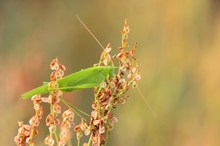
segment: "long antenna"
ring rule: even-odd
[[[77,14],[75,15],[78,20],[83,26],[90,34],[102,48],[103,49],[105,49],[103,46],[95,36],[85,24]]]
[[[154,111],[151,105],[150,106],[148,99],[147,101],[147,97],[146,99],[142,92],[138,87],[137,90],[141,96],[141,97],[144,101],[145,103],[148,107],[153,116],[157,119],[158,119],[158,117],[156,113]]]

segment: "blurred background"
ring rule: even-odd
[[[89,67],[98,62],[99,56],[102,50],[98,44],[83,27],[75,17],[77,13],[104,46],[111,43],[115,53],[121,41],[121,31],[124,23],[124,19],[128,18],[131,30],[128,42],[131,46],[138,41],[137,58],[140,68],[142,79],[139,83],[139,87],[159,117],[155,119],[136,89],[129,91],[130,97],[126,104],[119,107],[115,113],[119,121],[110,136],[108,145],[117,146],[220,146],[220,22],[220,0],[214,0],[141,0],[123,0],[119,1],[115,0],[109,1],[95,0],[91,1],[69,0],[58,1],[54,0],[23,1],[1,0],[0,5],[0,101],[0,132],[0,146],[15,145],[13,140],[18,128],[17,121],[27,121],[34,113],[31,101],[19,98],[21,94],[37,86],[41,85],[43,81],[48,81],[50,72],[49,65],[51,60],[56,57],[67,67],[67,74]],[[65,94],[65,97],[73,104],[86,111],[91,110],[92,90],[86,90]],[[37,145],[44,145],[42,141],[48,130],[41,126],[39,129],[42,134],[36,137]]]

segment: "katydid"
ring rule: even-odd
[[[113,76],[115,67],[109,66],[94,66],[96,67],[91,67],[77,72],[69,75],[59,80],[58,79],[59,88],[56,88],[64,92],[70,92],[74,90],[78,90],[88,88],[93,88],[100,85],[100,83],[104,81],[108,76],[111,77]],[[35,95],[40,94],[45,94],[49,92],[54,89],[48,88],[48,83],[45,83],[45,84],[30,91],[22,95],[22,98],[26,99],[30,98]]]
[[[82,25],[88,32],[95,40],[101,47],[103,50],[105,49],[101,43],[100,42],[91,31],[81,19],[76,13],[76,17],[78,20]],[[152,114],[157,120],[158,118],[158,117],[156,113],[154,111],[152,107],[147,100],[147,99],[143,94],[139,88],[137,86],[137,89],[139,93],[141,96],[141,97],[144,101],[147,106]]]

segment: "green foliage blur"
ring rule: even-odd
[[[115,112],[119,121],[116,125],[110,136],[108,145],[113,146],[209,146],[220,146],[220,140],[220,26],[220,0],[185,0],[181,1],[167,0],[123,0],[119,1],[115,0],[110,1],[96,0],[87,1],[73,0],[58,1],[54,0],[42,1],[43,0],[34,1],[22,0],[24,1],[0,0],[0,7],[0,100],[0,129],[1,133],[0,140],[0,146],[15,145],[13,139],[17,132],[18,126],[17,121],[23,121],[27,123],[29,119],[34,113],[31,100],[22,100],[19,95],[42,84],[43,81],[48,81],[50,72],[49,65],[53,58],[58,57],[61,63],[67,67],[66,75],[97,63],[102,50],[98,44],[83,27],[75,17],[77,13],[104,46],[111,43],[115,53],[120,45],[122,29],[124,22],[127,17],[131,30],[128,41],[131,47],[138,41],[137,57],[142,78],[139,83],[139,87],[159,117],[155,119],[136,89],[129,91],[130,97],[126,104],[119,107]],[[75,105],[86,111],[91,110],[92,90],[87,90],[65,94],[65,98]],[[42,134],[36,137],[37,145],[43,145],[43,140],[49,130],[42,126],[38,128]],[[49,109],[45,108],[44,116]]]

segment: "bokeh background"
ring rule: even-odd
[[[131,29],[129,40],[131,47],[137,40],[138,44],[137,57],[140,68],[142,79],[139,83],[139,87],[157,114],[159,118],[153,116],[136,89],[129,92],[130,97],[126,104],[119,107],[115,113],[119,121],[110,136],[108,145],[117,146],[220,146],[220,140],[220,25],[220,0],[214,0],[123,0],[119,1],[115,0],[110,1],[96,0],[91,1],[69,0],[58,1],[54,0],[42,0],[34,1],[24,0],[20,1],[6,0],[0,0],[0,112],[0,146],[15,145],[13,140],[18,128],[17,121],[27,121],[34,113],[31,100],[21,100],[20,94],[42,84],[43,81],[48,81],[50,72],[49,63],[56,55],[67,68],[66,74],[91,66],[96,63],[102,50],[98,44],[82,26],[74,15],[78,14],[104,46],[110,42],[115,52],[120,44],[120,32],[124,22],[124,18],[128,18]],[[85,90],[65,95],[71,103],[87,111],[91,109],[92,90]],[[40,126],[41,135],[37,137],[38,145],[43,145],[42,140],[48,130]]]

